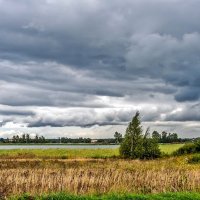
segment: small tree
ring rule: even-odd
[[[161,138],[161,136],[157,131],[153,131],[152,136],[152,138],[158,141],[159,142]]]
[[[157,158],[161,156],[161,152],[159,148],[158,141],[158,137],[154,137],[152,132],[152,138],[149,131],[150,130],[149,127],[148,127],[144,136],[143,143],[144,148],[144,152],[141,158],[144,159],[150,159]]]
[[[129,124],[126,130],[126,133],[123,141],[120,147],[120,154],[124,157],[134,158],[138,158],[142,157],[143,151],[144,151],[143,144],[142,145],[143,141],[142,128],[140,120],[140,114],[141,113],[137,112],[136,113],[132,120]]]
[[[158,141],[155,139],[150,137],[149,131],[149,127],[147,130],[145,134],[143,136],[142,132],[142,128],[140,120],[140,114],[141,113],[137,112],[136,113],[132,120],[129,124],[126,130],[125,136],[123,142],[121,143],[120,150],[120,155],[126,158],[130,158],[134,159],[135,158],[146,159],[150,159],[159,157],[161,153],[158,145]]]
[[[121,142],[122,140],[122,134],[116,131],[114,135],[115,140],[117,144]]]

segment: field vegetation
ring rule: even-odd
[[[147,194],[149,195],[140,194],[136,195],[126,194],[121,195],[117,194],[113,194],[100,196],[96,195],[71,195],[64,193],[57,193],[59,194],[55,194],[36,196],[24,195],[20,197],[14,197],[9,199],[12,200],[25,200],[29,199],[34,200],[199,200],[200,198],[200,194],[198,193],[175,193],[155,194]]]
[[[77,195],[95,195],[118,194],[141,194],[175,192],[200,192],[200,165],[188,162],[192,157],[194,155],[183,155],[185,156],[159,158],[155,160],[129,160],[109,158],[105,159],[43,159],[39,158],[29,159],[25,158],[1,159],[0,166],[0,189],[1,199],[15,195],[21,195],[28,193],[31,195],[40,195],[52,193],[63,193]]]
[[[115,157],[119,156],[119,149],[117,148],[115,149],[22,149],[4,150],[0,150],[0,159],[3,158],[36,158],[49,159],[53,158],[63,159],[90,158],[108,158]]]
[[[110,149],[20,149],[4,150],[0,150],[0,159],[17,158],[27,158],[32,159],[36,158],[47,159],[53,158],[51,159],[63,159],[92,158],[114,158],[119,157],[119,149],[117,148],[114,148]],[[159,146],[162,153],[165,154],[170,154],[178,149],[184,145],[185,144],[160,144]]]

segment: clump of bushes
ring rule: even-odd
[[[194,155],[193,157],[188,159],[188,163],[195,164],[200,163],[200,155]]]
[[[195,153],[199,153],[200,151],[200,140],[197,141],[193,143],[190,143],[186,144],[182,147],[178,149],[178,150],[174,152],[174,155],[182,155]]]

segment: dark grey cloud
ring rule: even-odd
[[[6,115],[11,116],[9,115],[13,116],[11,115],[22,116],[33,116],[36,114],[34,112],[30,111],[26,111],[20,110],[22,111],[18,110],[0,110],[0,115]]]
[[[180,89],[180,91],[175,95],[175,99],[180,102],[189,101],[197,101],[199,98],[200,97],[199,88],[195,87],[189,87],[185,88]]]
[[[63,111],[54,111],[55,113],[50,112],[45,115],[41,113],[35,118],[25,122],[29,124],[28,126],[31,127],[54,126],[52,127],[56,127],[75,126],[86,127],[91,127],[95,125],[103,126],[108,125],[120,125],[126,123],[130,120],[132,115],[134,114],[135,110],[125,109],[117,109],[102,108],[94,110],[95,109],[79,108],[70,108],[72,109],[67,109]],[[78,115],[77,113],[78,110]]]
[[[26,123],[30,127],[53,126],[74,126],[113,125],[127,123],[136,110],[140,110],[144,121],[187,121],[199,120],[198,114],[192,114],[196,111],[191,108],[190,115],[186,116],[189,109],[200,100],[200,28],[198,20],[200,16],[199,10],[200,2],[196,0],[187,1],[183,0],[164,1],[154,0],[126,0],[122,1],[116,0],[76,0],[40,0],[36,1],[30,0],[0,0],[0,93],[0,106],[0,121],[15,121],[19,123]],[[65,109],[66,113],[60,114],[60,109]],[[174,112],[178,109],[183,111]]]
[[[167,115],[166,114],[166,119],[164,120],[171,121],[180,121],[184,122],[191,121],[200,121],[200,114],[199,112],[200,106],[199,102],[198,104],[192,105],[188,105],[180,109],[175,110],[174,112],[170,113]]]

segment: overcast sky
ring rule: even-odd
[[[150,126],[152,130],[176,132],[183,137],[195,137],[200,136],[200,25],[200,0],[80,0],[0,0],[0,137],[10,137],[14,134],[23,132],[38,133],[47,137],[57,137],[61,136],[72,137],[82,136],[95,138],[112,137],[115,131],[124,132],[127,125],[136,111],[140,111],[145,127]]]

